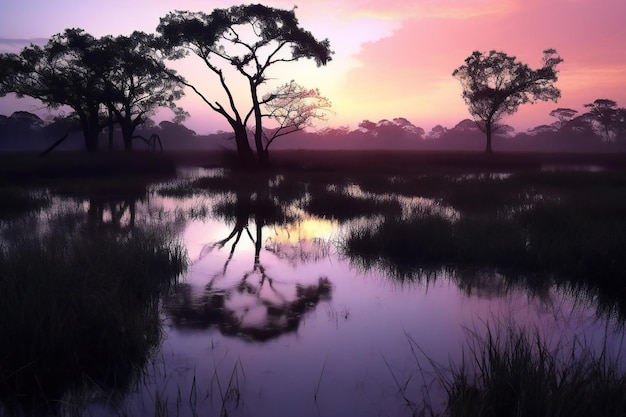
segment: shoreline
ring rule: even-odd
[[[488,155],[483,152],[461,151],[397,151],[391,150],[379,151],[365,150],[361,151],[279,150],[270,153],[271,173],[324,173],[342,175],[352,174],[373,175],[404,175],[494,173],[544,170],[549,169],[595,170],[626,171],[626,153],[568,153],[504,152]],[[69,178],[103,177],[146,174],[151,175],[163,175],[174,174],[179,167],[231,168],[237,166],[235,152],[216,151],[114,152],[103,151],[93,154],[82,152],[59,152],[42,157],[32,152],[0,152],[0,181],[20,182],[24,181]]]

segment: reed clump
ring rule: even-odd
[[[510,326],[496,330],[488,327],[485,335],[469,332],[469,341],[460,363],[452,363],[448,369],[437,368],[437,376],[445,391],[446,403],[442,416],[521,417],[594,416],[613,417],[626,415],[626,373],[617,353],[611,354],[606,341],[603,348],[595,350],[590,343],[575,339],[568,345],[563,343],[552,347],[539,332]]]
[[[55,413],[68,405],[68,398],[87,398],[95,392],[104,392],[106,397],[113,397],[129,387],[141,371],[160,341],[161,327],[159,312],[159,295],[173,284],[186,267],[186,255],[181,245],[168,242],[163,235],[146,231],[121,235],[100,230],[94,234],[66,233],[58,231],[39,238],[25,239],[9,246],[0,247],[0,292],[4,300],[0,305],[0,344],[0,397],[9,411],[19,414]]]

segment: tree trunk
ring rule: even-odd
[[[109,122],[108,127],[108,147],[109,152],[113,151],[113,147],[114,129],[114,124],[113,115],[111,111],[109,111],[108,122]]]
[[[99,133],[100,129],[96,126],[97,127],[90,127],[85,133],[85,140],[86,150],[89,152],[97,152],[99,149]]]
[[[129,151],[129,152],[133,150],[133,145],[134,127],[130,124],[123,122],[121,126],[122,130],[122,134],[124,146],[125,151]]]
[[[257,89],[254,81],[250,81],[250,87],[255,119],[255,133],[254,137],[259,165],[265,169],[269,163],[269,151],[263,145],[263,140],[262,115],[258,97]]]
[[[492,123],[493,122],[489,121],[485,124],[486,144],[485,153],[490,155],[491,153],[492,155]]]
[[[240,161],[244,167],[251,167],[254,165],[255,161],[254,155],[252,150],[248,141],[248,136],[244,125],[237,125],[233,127],[234,131],[237,150],[240,160]]]
[[[262,168],[266,168],[269,167],[269,153],[268,149],[263,149],[263,147],[261,147],[261,149],[257,151],[257,153],[259,164]]]
[[[81,117],[81,121],[83,126],[83,130],[85,141],[86,150],[89,152],[97,152],[99,149],[99,132],[100,134],[99,118],[97,113],[93,114],[88,114]]]

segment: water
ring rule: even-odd
[[[162,294],[159,302],[162,331],[160,342],[149,352],[145,366],[131,384],[112,398],[111,390],[94,389],[81,401],[80,412],[86,415],[120,415],[337,416],[413,415],[427,396],[439,408],[445,398],[436,381],[433,364],[446,368],[452,361],[458,363],[470,331],[483,334],[487,327],[512,326],[535,328],[555,345],[579,337],[594,345],[618,347],[623,335],[614,315],[600,313],[593,296],[586,297],[566,286],[545,286],[539,290],[516,284],[495,270],[433,267],[414,273],[412,279],[402,279],[373,260],[369,266],[346,254],[343,245],[352,229],[380,224],[385,213],[339,221],[330,216],[314,216],[306,212],[307,185],[288,198],[274,189],[255,191],[236,189],[218,192],[206,191],[178,198],[158,192],[169,185],[158,184],[147,187],[142,198],[105,203],[93,196],[55,197],[51,206],[36,216],[39,233],[59,222],[59,212],[77,222],[125,233],[134,228],[162,228],[170,241],[183,243],[190,265],[174,286]],[[384,198],[400,198],[404,214],[428,206],[452,222],[459,218],[458,211],[432,199],[399,197],[387,194]],[[199,171],[182,173],[182,183],[218,172]],[[349,195],[366,196],[354,185],[349,186]]]

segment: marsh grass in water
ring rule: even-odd
[[[45,192],[24,188],[4,186],[0,186],[0,219],[13,218],[26,213],[39,210],[46,207],[50,204],[50,198]]]
[[[310,190],[308,200],[304,203],[303,207],[309,214],[325,218],[334,219],[340,221],[345,221],[361,217],[381,215],[392,216],[400,216],[402,213],[402,208],[399,202],[395,199],[383,198],[364,198],[351,195],[343,189],[333,190],[319,188],[316,190]]]
[[[453,189],[429,194],[440,195],[439,204],[467,208],[460,211],[458,218],[448,218],[433,210],[418,210],[406,219],[386,215],[383,221],[350,226],[340,241],[340,250],[356,265],[365,269],[380,268],[402,282],[439,276],[443,270],[454,279],[465,280],[459,271],[491,271],[504,277],[506,288],[519,287],[535,291],[556,285],[586,299],[594,299],[598,311],[626,320],[626,259],[623,255],[626,239],[626,174],[618,172],[584,173],[577,172],[523,173],[495,179],[481,178],[457,179]],[[490,190],[511,188],[479,210],[479,205],[459,203],[454,187],[465,188],[462,199],[481,198]],[[448,180],[436,179],[435,184],[446,184]],[[459,285],[465,287],[467,283],[459,280]]]
[[[610,353],[605,340],[604,347],[597,351],[587,341],[575,339],[568,344],[561,342],[554,347],[536,330],[531,330],[506,325],[496,328],[488,326],[484,335],[468,330],[468,341],[460,362],[452,362],[446,367],[429,362],[434,367],[437,381],[443,387],[445,394],[445,409],[441,414],[435,411],[438,406],[426,400],[421,415],[436,415],[460,417],[468,416],[495,417],[583,417],[592,416],[617,417],[626,415],[626,371],[623,364],[619,359],[621,352]],[[416,361],[419,365],[418,353],[424,353],[413,339],[407,336]]]
[[[127,389],[138,375],[160,341],[159,294],[173,284],[186,267],[186,256],[181,245],[168,243],[164,236],[138,231],[130,235],[119,236],[98,230],[97,235],[70,235],[58,232],[46,237],[26,239],[10,247],[0,247],[0,292],[3,300],[0,306],[0,361],[0,397],[9,411],[19,413],[58,412],[80,398],[84,400],[99,392],[110,399]]]

